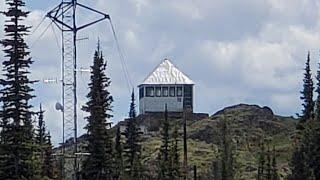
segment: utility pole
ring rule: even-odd
[[[78,155],[77,138],[78,134],[77,129],[77,69],[77,35],[79,31],[106,19],[110,19],[109,15],[82,4],[75,0],[62,0],[60,4],[55,7],[54,9],[47,13],[46,17],[52,20],[61,31],[62,39],[62,70],[61,74],[62,78],[62,97],[63,113],[62,117],[63,125],[62,160],[64,172],[62,172],[62,180],[68,179],[79,180],[79,168]],[[77,24],[77,9],[84,9],[88,12],[101,16],[93,21],[80,25]],[[70,149],[66,149],[66,144],[73,144]],[[67,173],[72,175],[72,177],[66,177]]]

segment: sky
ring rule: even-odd
[[[301,110],[300,91],[302,87],[303,69],[308,51],[310,51],[314,77],[316,72],[320,58],[319,48],[320,42],[320,2],[315,0],[235,0],[164,0],[160,1],[142,0],[96,0],[88,1],[80,0],[78,1],[102,11],[110,15],[115,26],[121,48],[124,54],[130,77],[135,87],[165,58],[169,59],[195,82],[195,111],[211,114],[227,106],[243,103],[254,104],[271,107],[276,114],[287,116],[294,115]],[[130,90],[127,86],[120,60],[109,22],[105,21],[80,32],[78,38],[89,38],[78,42],[78,67],[88,68],[92,63],[94,51],[99,38],[108,66],[106,72],[112,81],[110,91],[114,97],[112,121],[115,123],[127,116],[130,97]],[[33,60],[31,79],[60,78],[61,71],[60,32],[55,26],[49,26],[48,31],[44,31],[50,22],[47,18],[36,31],[27,38]],[[61,142],[62,129],[61,112],[56,111],[54,107],[56,102],[61,102],[61,84],[50,84],[38,83],[34,85],[36,98],[31,102],[37,109],[42,102],[45,110],[46,123],[53,136],[54,144]],[[41,21],[47,12],[60,2],[59,0],[27,0],[27,8],[31,12],[25,23],[33,27],[32,31]],[[83,117],[87,115],[79,109],[86,101],[85,95],[88,91],[87,85],[89,78],[89,73],[83,73],[78,76],[79,89],[78,118],[80,133],[84,133],[83,127],[86,122]],[[78,23],[88,22],[96,17],[83,10],[79,9]],[[4,1],[0,1],[0,11],[5,8]],[[0,23],[2,28],[5,18],[1,16]],[[0,30],[0,39],[5,34]],[[0,58],[4,58],[0,52]]]

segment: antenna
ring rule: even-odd
[[[62,179],[70,179],[79,180],[79,165],[77,161],[78,155],[79,155],[77,145],[77,74],[77,35],[79,31],[95,24],[106,19],[110,19],[109,15],[104,13],[82,4],[75,0],[62,0],[60,4],[55,7],[54,9],[47,13],[46,17],[50,18],[55,25],[61,30],[62,34],[62,82],[62,103],[61,107],[63,107],[62,115],[63,125],[62,159],[63,163],[62,168],[71,173],[73,177],[67,177],[63,169]],[[92,13],[100,16],[100,18],[84,24],[80,25],[77,24],[77,9],[84,9]],[[75,145],[70,147],[70,145],[66,151],[66,142],[71,142]],[[68,165],[63,164],[68,162]]]

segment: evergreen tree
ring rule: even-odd
[[[303,130],[304,126],[303,128],[305,122],[312,119],[314,115],[314,108],[313,93],[314,89],[311,71],[310,64],[310,53],[308,53],[305,69],[304,77],[303,82],[303,89],[301,92],[301,96],[300,98],[303,102],[302,107],[303,105],[302,113],[300,116],[300,121],[298,124],[297,129],[299,130]]]
[[[221,174],[222,180],[233,180],[235,175],[234,170],[235,170],[234,165],[234,145],[232,141],[232,136],[231,129],[229,123],[229,119],[228,121],[226,117],[222,117],[224,118],[220,122],[219,120],[218,126],[220,133],[220,140],[219,147],[221,163]]]
[[[106,67],[107,65],[100,50],[100,44],[98,44],[98,48],[95,52],[93,66],[91,66],[92,71],[90,76],[91,81],[89,84],[90,91],[87,96],[89,100],[86,104],[82,109],[90,114],[86,118],[88,122],[86,126],[88,137],[88,141],[87,152],[91,154],[87,158],[83,163],[82,168],[82,177],[84,180],[89,179],[101,180],[112,179],[113,173],[112,171],[113,167],[112,144],[111,136],[109,130],[111,124],[108,120],[113,116],[109,113],[112,111],[112,106],[113,98],[107,88],[109,87],[111,82],[109,78],[105,74]]]
[[[308,149],[309,153],[308,154],[308,158],[309,166],[312,168],[314,176],[317,178],[315,179],[320,179],[320,62],[319,65],[316,78],[317,80],[316,88],[317,96],[316,102],[315,117],[313,121],[308,124],[308,127],[310,131],[310,140],[311,142]]]
[[[164,121],[162,122],[161,135],[161,145],[158,158],[159,158],[158,165],[158,179],[161,180],[171,180],[172,175],[170,165],[171,167],[170,156],[170,139],[169,134],[170,130],[170,126],[168,118],[168,114],[167,105],[165,107],[164,117]]]
[[[305,161],[306,157],[305,147],[302,145],[300,146],[295,148],[295,149],[292,155],[291,162],[291,169],[292,173],[289,179],[294,180],[312,180],[313,178],[312,173],[309,167],[307,162]]]
[[[45,147],[44,149],[46,142],[46,128],[44,120],[44,111],[42,110],[42,106],[40,103],[40,111],[38,113],[38,126],[36,128],[36,136],[35,136],[37,147],[38,145],[38,151],[40,155],[40,161],[42,161],[44,158],[44,153]],[[41,166],[43,165],[43,162],[41,162]]]
[[[36,140],[36,144],[38,148],[40,169],[40,173],[41,177],[47,177],[53,179],[54,177],[54,167],[53,163],[54,163],[52,155],[53,153],[50,133],[47,132],[44,119],[44,112],[42,109],[41,103],[40,106],[40,110],[38,113],[38,125],[36,128],[36,134],[35,138]]]
[[[260,180],[264,179],[265,175],[265,161],[266,163],[265,156],[266,155],[265,148],[264,137],[260,143],[260,149],[258,163],[258,172],[257,179]]]
[[[312,168],[313,172],[314,175],[316,179],[320,179],[320,131],[319,122],[315,122],[315,124],[312,136],[312,143],[310,143],[310,147],[308,149],[309,153],[308,154],[308,158],[309,166]]]
[[[1,115],[1,131],[0,154],[0,179],[31,179],[37,175],[35,168],[34,159],[36,150],[33,136],[34,134],[31,117],[33,113],[30,109],[33,107],[28,102],[35,97],[31,94],[34,90],[30,87],[35,81],[30,81],[28,77],[30,73],[29,68],[33,62],[29,56],[28,47],[24,39],[28,33],[30,27],[25,26],[23,22],[30,12],[21,9],[26,5],[22,0],[5,0],[8,7],[6,11],[2,12],[7,18],[4,30],[6,38],[0,41],[0,44],[4,46],[4,52],[7,59],[3,61],[3,79],[0,80],[0,85],[3,87],[0,91],[0,101],[2,102]]]
[[[127,179],[131,179],[135,180],[142,179],[143,177],[143,170],[141,162],[141,132],[139,127],[138,126],[136,117],[135,102],[135,98],[134,91],[132,91],[130,107],[129,116],[129,120],[127,121],[126,128],[125,132],[123,133],[124,135],[126,140],[124,146],[124,153],[125,171],[125,175]]]
[[[276,159],[277,154],[276,153],[275,146],[273,146],[272,161],[272,176],[271,180],[279,180],[279,178]]]
[[[47,133],[46,138],[44,150],[43,164],[42,169],[42,176],[45,177],[52,179],[55,179],[56,177],[56,170],[54,165],[53,150],[53,146],[51,141],[51,137],[50,133]]]
[[[180,167],[180,158],[178,145],[179,141],[179,136],[178,127],[177,123],[175,123],[172,134],[172,137],[170,149],[170,154],[169,159],[171,163],[170,165],[170,169],[171,179],[174,180],[179,180],[181,176]]]
[[[315,118],[314,118],[316,122],[320,122],[320,63],[318,63],[318,68],[316,78],[317,83],[316,84],[316,90],[315,90],[317,94],[317,96],[315,104]],[[319,124],[320,123],[316,124],[319,125]]]
[[[267,154],[266,168],[266,178],[267,180],[271,180],[272,178],[272,161],[271,154],[272,156],[270,149],[270,143],[268,140],[267,149],[266,156]]]
[[[115,179],[122,179],[123,173],[123,149],[121,140],[121,136],[120,127],[118,127],[117,130],[115,140],[115,162],[116,166],[115,171]]]
[[[314,115],[314,111],[313,90],[314,90],[311,72],[310,63],[310,53],[308,53],[305,70],[303,82],[303,90],[301,91],[301,95],[300,99],[303,100],[303,107],[299,122],[297,126],[297,132],[294,138],[295,142],[294,147],[295,147],[294,151],[292,155],[291,164],[291,170],[292,172],[291,179],[298,179],[300,178],[305,179],[309,179],[313,177],[313,174],[311,169],[313,162],[313,155],[314,148],[313,139],[315,132]],[[317,118],[317,113],[315,118]]]

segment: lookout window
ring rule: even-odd
[[[177,87],[177,96],[180,97],[181,97],[183,93],[182,88],[183,87]]]
[[[149,97],[154,97],[154,87],[147,87],[146,90],[146,96]]]
[[[168,97],[169,93],[168,92],[168,87],[162,87],[163,97]]]
[[[161,97],[161,87],[157,87],[156,86],[155,91],[157,97]]]
[[[170,97],[175,97],[175,87],[170,87]]]

